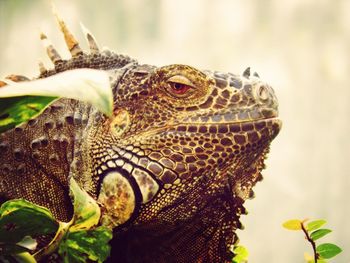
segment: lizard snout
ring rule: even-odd
[[[277,110],[278,108],[278,101],[274,92],[274,91],[271,86],[263,82],[258,82],[254,84],[253,85],[252,90],[252,94],[254,97],[257,103],[263,106],[266,106],[273,109]]]

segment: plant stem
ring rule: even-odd
[[[314,241],[310,238],[309,234],[304,225],[304,223],[301,223],[301,226],[303,231],[305,235],[307,240],[311,243],[313,249],[314,255],[314,259],[315,263],[317,263],[318,256],[316,250],[316,245]]]

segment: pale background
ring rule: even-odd
[[[332,0],[179,0],[99,0],[56,1],[57,8],[86,48],[79,26],[80,20],[94,33],[100,44],[136,58],[141,62],[159,65],[175,63],[185,63],[204,69],[212,69],[240,73],[249,65],[274,87],[280,102],[280,113],[284,123],[282,131],[273,143],[264,181],[255,188],[256,198],[245,204],[251,214],[242,218],[246,229],[239,232],[240,240],[250,251],[250,262],[292,263],[303,262],[303,253],[310,250],[301,233],[289,232],[281,227],[282,222],[291,218],[323,218],[328,220],[328,227],[335,231],[323,240],[333,242],[344,248],[344,252],[331,262],[350,263],[350,119],[350,1]],[[46,32],[62,53],[68,56],[50,11],[49,1],[44,0],[0,0],[0,77],[13,72],[33,76],[37,74],[37,60],[42,59],[49,65],[38,37],[40,29]]]

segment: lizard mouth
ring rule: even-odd
[[[268,130],[268,134],[272,137],[271,140],[278,134],[282,126],[282,122],[280,118],[276,116],[272,116],[272,117],[256,119],[254,120],[249,119],[240,121],[228,122],[209,122],[205,123],[201,122],[182,123],[171,127],[179,132],[200,133],[208,134],[208,133],[212,135],[216,134],[220,137],[231,134],[233,135],[238,134],[243,135],[247,133],[256,132],[263,130]]]

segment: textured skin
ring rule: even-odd
[[[69,60],[61,60],[52,48],[48,46],[48,53],[56,66],[51,70],[42,69],[41,78],[74,68],[94,68],[108,71],[114,94],[114,114],[110,119],[96,111],[93,107],[73,100],[61,99],[46,109],[44,113],[27,123],[0,135],[0,193],[2,201],[14,198],[24,198],[49,208],[59,220],[68,221],[72,215],[69,193],[68,178],[72,175],[83,188],[100,202],[103,215],[100,223],[114,228],[114,235],[112,257],[113,262],[230,262],[230,248],[237,240],[235,230],[241,227],[239,216],[245,213],[243,202],[253,196],[252,187],[262,178],[260,173],[271,142],[279,132],[281,123],[277,117],[277,100],[270,86],[247,71],[242,75],[199,70],[185,65],[173,65],[162,67],[138,64],[135,60],[108,51],[100,52],[93,45],[91,54],[82,53],[74,40],[72,45],[68,46],[74,56]],[[13,80],[26,81],[26,79],[12,76]]]

